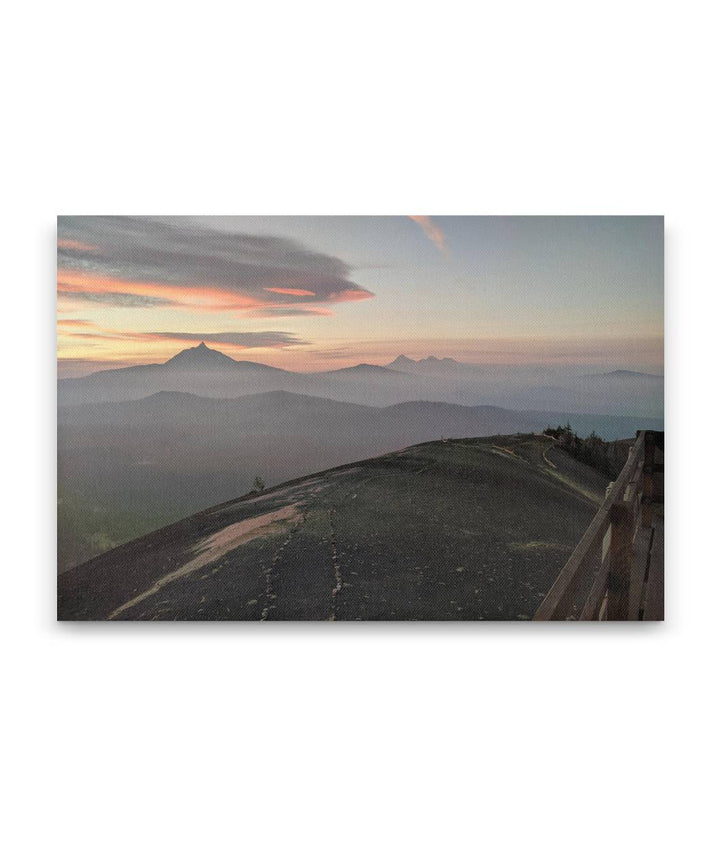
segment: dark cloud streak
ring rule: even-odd
[[[63,290],[61,285],[59,292],[60,298],[110,305],[118,307],[135,308],[145,308],[177,305],[175,301],[165,298],[116,292],[94,292],[74,290]]]
[[[256,317],[260,318],[269,317],[313,316],[328,316],[333,314],[331,311],[317,309],[287,306],[289,307],[264,307],[247,313],[249,317]]]
[[[145,335],[155,338],[197,342],[201,341],[234,345],[247,348],[260,347],[278,348],[293,345],[311,344],[291,333],[280,331],[263,331],[255,332],[247,331],[245,332],[195,333],[177,332],[152,332]]]

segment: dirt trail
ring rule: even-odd
[[[208,563],[216,561],[225,554],[258,537],[276,532],[280,528],[294,523],[300,516],[299,507],[296,503],[228,526],[200,542],[195,551],[198,555],[188,563],[159,579],[148,589],[115,609],[107,618],[111,620],[159,591],[162,587],[199,569]]]
[[[331,549],[331,558],[333,566],[333,571],[335,580],[335,584],[331,592],[331,611],[329,620],[334,621],[336,617],[336,610],[337,596],[342,588],[342,573],[338,558],[337,539],[333,518],[336,510],[331,508],[328,513],[328,517],[331,535],[330,545]]]
[[[552,469],[557,470],[556,464],[550,460],[547,456],[547,452],[551,449],[557,444],[551,442],[543,451],[542,457],[545,463],[549,465]]]
[[[528,463],[521,456],[509,448],[493,445],[489,448],[491,452],[505,458],[516,461],[519,460]]]
[[[270,617],[270,612],[276,608],[277,594],[275,590],[275,583],[277,579],[277,567],[283,555],[286,548],[293,538],[300,524],[300,514],[293,518],[293,525],[288,534],[287,538],[280,546],[272,558],[264,573],[265,579],[265,604],[261,616],[261,621],[267,621]]]

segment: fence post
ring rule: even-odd
[[[613,504],[610,510],[610,515],[611,526],[607,616],[607,620],[627,620],[629,613],[629,600],[630,572],[632,560],[633,524],[632,507],[630,503],[620,501]]]
[[[655,437],[653,433],[648,431],[645,435],[642,487],[641,514],[641,525],[644,527],[651,527],[653,514],[652,505],[654,498],[654,473],[655,451]]]

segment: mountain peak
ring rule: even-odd
[[[447,371],[454,370],[460,365],[455,359],[447,357],[439,358],[433,355],[416,360],[411,359],[404,355],[400,355],[392,362],[387,365],[386,368],[418,374],[428,373],[429,374],[436,374]]]
[[[217,350],[210,348],[202,341],[199,345],[185,349],[166,361],[165,366],[175,366],[191,368],[195,367],[206,368],[235,365],[235,360],[221,352]]]
[[[390,368],[395,368],[399,369],[406,368],[410,368],[416,365],[416,362],[403,354],[401,354],[394,360],[385,367]]]

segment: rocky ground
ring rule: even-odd
[[[309,477],[213,508],[110,551],[58,577],[58,615],[59,619],[166,620],[507,620],[530,618],[592,518],[605,489],[605,478],[556,449],[551,439],[532,434],[428,443]]]

